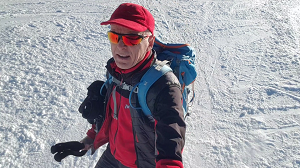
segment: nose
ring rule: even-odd
[[[122,38],[121,38],[118,43],[117,46],[121,48],[127,47],[126,46],[123,41]]]

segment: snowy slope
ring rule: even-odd
[[[156,36],[164,41],[171,42],[189,43],[196,49],[198,78],[195,84],[196,100],[192,107],[193,113],[187,120],[186,146],[183,154],[185,168],[215,167],[300,167],[300,19],[300,2],[296,0],[177,0],[170,1],[155,0],[129,0],[128,2],[138,3],[149,9],[156,19]],[[1,0],[0,5],[0,168],[17,167],[46,168],[63,167],[90,168],[94,167],[105,147],[101,147],[95,154],[78,158],[71,156],[58,163],[53,158],[49,148],[55,143],[82,139],[90,126],[80,115],[77,110],[85,97],[89,84],[95,80],[104,78],[106,60],[111,57],[109,44],[106,36],[107,26],[99,26],[100,22],[108,19],[115,8],[121,3],[126,2],[120,0],[111,2],[100,0],[67,0],[63,1],[53,0],[42,1],[36,0]]]

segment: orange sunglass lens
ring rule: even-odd
[[[111,43],[116,44],[118,43],[119,39],[118,40],[119,36],[118,35],[111,32],[108,32],[108,38]]]
[[[131,46],[139,44],[142,40],[143,39],[139,36],[123,36],[122,41],[123,39],[124,44],[128,46]]]

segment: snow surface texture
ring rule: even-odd
[[[193,113],[186,120],[187,124],[186,143],[183,155],[185,168],[212,167],[300,167],[300,13],[300,2],[296,0],[176,0],[172,1],[154,0],[128,0],[143,5],[152,12],[156,20],[156,36],[165,42],[190,43],[198,53],[196,58],[198,77],[195,84],[196,100],[192,107]],[[0,150],[0,167],[41,168],[65,167],[63,168],[93,168],[106,146],[101,147],[94,155],[88,155],[79,158],[71,156],[58,163],[50,152],[50,147],[56,143],[82,139],[90,126],[81,116],[77,109],[86,96],[88,86],[95,80],[105,80],[105,63],[111,56],[109,43],[106,37],[109,26],[100,26],[100,22],[107,20],[115,8],[125,1],[85,0],[67,0],[62,2],[57,0],[1,0],[0,5]]]

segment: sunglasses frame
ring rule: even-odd
[[[118,39],[117,43],[115,43],[111,42],[110,38],[109,41],[114,44],[117,44],[122,38],[123,43],[127,46],[132,46],[140,44],[144,38],[150,37],[152,35],[147,35],[145,36],[137,34],[120,34],[113,31],[108,31],[108,33],[112,33],[116,35],[118,35]],[[137,44],[128,45],[124,43],[123,37],[128,38],[125,36],[138,36],[141,41]]]

